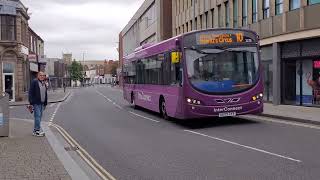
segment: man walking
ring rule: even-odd
[[[45,135],[41,128],[41,124],[42,114],[47,104],[47,87],[45,81],[46,76],[45,73],[40,71],[37,76],[37,79],[34,79],[31,83],[29,91],[29,102],[32,107],[33,107],[34,113],[34,126],[33,135],[36,136],[40,137]]]

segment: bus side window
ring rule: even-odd
[[[162,65],[162,69],[163,81],[163,85],[170,85],[171,83],[171,60],[170,53],[168,52],[166,53],[165,54],[165,59],[163,64]]]

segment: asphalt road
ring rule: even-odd
[[[75,139],[109,172],[118,179],[170,179],[251,180],[276,180],[318,180],[320,176],[320,128],[311,128],[275,122],[249,120],[233,118],[179,121],[164,121],[157,114],[141,109],[132,109],[124,99],[120,90],[104,86],[97,86],[81,89],[76,89],[68,100],[62,104],[54,117],[54,123],[60,125]],[[50,119],[57,105],[52,105],[47,111],[46,121]],[[12,108],[12,116],[17,116],[24,109]]]

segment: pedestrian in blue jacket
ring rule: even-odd
[[[45,135],[45,134],[41,128],[41,121],[43,112],[45,109],[47,105],[47,98],[48,100],[47,93],[47,88],[48,88],[45,81],[46,75],[45,73],[40,71],[37,75],[37,79],[32,80],[29,91],[29,102],[32,107],[34,111],[34,124],[33,135],[36,136],[40,137]]]

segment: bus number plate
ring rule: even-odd
[[[219,117],[225,117],[236,116],[236,112],[226,112],[222,113],[219,113]]]

